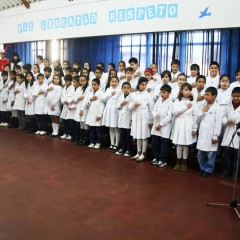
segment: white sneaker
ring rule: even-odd
[[[36,135],[38,135],[42,132],[40,131],[35,132]]]
[[[69,135],[64,139],[68,140],[72,140],[72,137]]]
[[[96,143],[94,147],[95,149],[99,149],[100,147],[100,143]]]
[[[140,154],[137,154],[134,156],[130,158],[134,160],[137,159],[140,157]]]
[[[127,151],[124,155],[124,157],[130,157],[131,156],[131,152]]]
[[[94,144],[92,142],[91,144],[87,146],[90,148],[93,148],[94,146]]]
[[[46,132],[44,131],[42,131],[38,134],[42,135],[46,135]]]
[[[64,135],[60,136],[61,139],[65,139],[67,136],[65,133]]]
[[[10,124],[7,123],[3,123],[3,126],[6,127]]]
[[[145,158],[145,157],[142,153],[139,158],[136,159],[137,162],[143,161]]]
[[[4,126],[4,125],[3,121],[1,124],[0,122],[0,126]]]

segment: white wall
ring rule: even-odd
[[[21,6],[0,12],[0,43],[8,43],[41,40],[59,39],[92,36],[111,35],[120,34],[150,32],[171,31],[219,28],[240,27],[239,0],[140,0],[136,1],[122,0],[106,0],[98,1],[84,0],[86,1],[76,0],[70,2],[66,0],[48,0],[31,4],[31,9],[27,10],[24,6]],[[200,18],[201,14],[208,6],[207,16]]]

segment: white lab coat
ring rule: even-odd
[[[192,91],[192,95],[197,104],[198,111],[201,111],[205,102],[205,101],[204,99],[200,101],[197,100],[197,98],[200,94],[200,96],[204,96],[205,94],[205,87],[203,90],[199,91],[198,92],[197,88],[193,88]]]
[[[207,112],[201,112],[203,111],[198,112],[198,121],[200,125],[199,128],[199,134],[197,144],[197,149],[201,150],[202,151],[217,151],[218,145],[218,143],[214,144],[212,144],[212,139],[218,140],[217,139],[221,132],[222,123],[223,115],[222,111],[219,107],[217,103],[214,103]],[[207,104],[206,102],[204,106]]]
[[[80,122],[85,122],[87,115],[88,111],[87,102],[87,97],[91,90],[90,86],[89,86],[85,89],[84,94],[82,88],[80,85],[79,89],[78,87],[75,94],[75,102],[77,102],[76,110],[75,115],[75,121]],[[84,96],[84,99],[82,100],[78,100],[80,96]],[[80,111],[83,110],[83,116],[80,116]]]
[[[236,129],[236,124],[240,122],[240,107],[234,110],[232,104],[229,104],[228,109],[227,107],[226,121],[225,130],[222,141],[221,145],[224,146],[229,146],[230,143],[232,139],[232,137]],[[236,133],[230,146],[231,147],[237,149],[239,149],[239,137]],[[234,122],[234,124],[228,124],[226,123],[230,120]],[[239,129],[238,132],[240,131]]]
[[[74,95],[68,97],[67,100],[68,106],[68,110],[66,119],[75,120],[75,117],[78,100],[77,102],[76,97],[76,93],[77,89],[81,88],[79,87],[76,89],[75,90]]]
[[[118,126],[118,110],[117,105],[118,99],[121,93],[121,89],[119,87],[113,88],[114,87],[109,87],[104,94],[102,100],[106,104],[104,109],[102,121],[102,125],[115,128]],[[110,94],[114,91],[116,91],[115,95]]]
[[[34,112],[34,114],[40,115],[47,114],[47,104],[46,97],[48,85],[45,83],[44,83],[40,85],[37,81],[36,84],[34,88],[33,95],[35,99]],[[43,93],[44,94],[39,94],[39,93]]]
[[[60,116],[61,112],[61,100],[62,86],[56,85],[52,83],[48,86],[51,87],[53,87],[53,90],[47,92],[47,109],[48,115],[56,116]],[[51,108],[53,105],[55,108],[53,111]]]
[[[227,108],[232,101],[231,90],[230,88],[229,88],[225,90],[224,90],[220,88],[218,90],[218,94],[216,99],[216,103],[221,107],[223,111],[223,113],[224,117],[227,113]]]
[[[0,81],[0,111],[8,111],[7,108],[8,94],[9,92],[8,87],[10,80],[7,80],[4,85],[2,78]],[[4,100],[5,102],[5,103],[3,102]]]
[[[87,103],[87,107],[89,108],[85,123],[90,126],[101,126],[102,116],[103,114],[105,104],[104,103],[102,100],[104,92],[100,89],[95,92],[93,91],[88,94]],[[97,96],[98,99],[94,101],[90,101],[90,100],[93,96]],[[96,121],[96,116],[101,117],[100,121]]]
[[[17,90],[21,91],[19,93],[15,94],[15,100],[13,108],[13,110],[19,110],[24,111],[25,109],[25,100],[24,96],[26,88],[25,87],[25,82],[22,82],[20,85],[15,88],[15,92]]]
[[[195,101],[191,101],[187,98],[182,98],[181,100],[177,99],[175,101],[173,105],[173,108],[172,113],[175,118],[174,119],[173,129],[171,134],[171,138],[173,143],[179,145],[190,145],[198,140],[196,139],[198,138],[192,136],[192,131],[197,131],[197,105]],[[192,105],[192,106],[189,110],[186,105],[189,103],[193,104]]]
[[[130,109],[129,108],[129,104],[131,100],[131,93],[125,97],[123,93],[119,96],[117,104],[117,108],[119,109],[118,116],[118,128],[122,128],[129,129],[131,128],[131,117],[132,113]],[[125,101],[129,102],[125,105],[123,106],[121,106],[121,103],[124,101]]]
[[[8,84],[8,96],[7,107],[7,111],[12,111],[13,105],[12,107],[12,103],[15,99],[14,89],[14,85],[10,90],[10,88],[14,83],[13,79],[12,81],[11,79]],[[15,82],[15,85],[19,83]]]
[[[213,78],[209,76],[206,77],[206,86],[205,86],[206,88],[211,87],[215,87],[217,90],[219,86],[219,81],[220,75],[217,75],[217,76]]]
[[[34,115],[34,111],[35,99],[33,95],[34,89],[36,85],[36,83],[35,81],[31,87],[29,82],[28,85],[26,89],[25,90],[24,97],[26,101],[25,106],[25,114],[30,116]],[[27,103],[27,100],[31,101],[29,102],[31,103]]]
[[[60,116],[61,119],[66,119],[68,111],[68,105],[67,101],[68,97],[70,97],[74,96],[75,92],[75,89],[73,85],[69,85],[71,86],[66,86],[62,89],[61,98],[61,102],[63,106],[61,115]]]
[[[157,84],[157,82],[152,79],[153,80],[149,80],[147,84],[147,90],[152,96],[154,93],[154,88]]]
[[[169,98],[164,101],[163,102],[162,98],[159,98],[155,104],[152,112],[153,118],[153,126],[151,132],[152,135],[159,136],[169,139],[170,137],[172,122],[171,124],[172,118],[172,114],[173,102]],[[159,123],[161,126],[160,130],[156,130],[156,127]]]
[[[148,124],[152,124],[153,118],[152,120],[152,115],[153,101],[151,95],[146,91],[137,91],[132,94],[131,99],[129,106],[129,109],[132,110],[132,116],[131,135],[132,135],[134,139],[146,139],[150,137],[150,129],[148,125]],[[140,106],[136,107],[135,106],[136,102],[140,104]]]

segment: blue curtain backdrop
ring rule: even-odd
[[[104,62],[106,67],[108,63],[112,62],[116,64],[122,59],[126,61],[133,56],[138,58],[140,63],[141,67],[149,67],[151,63],[157,63],[160,72],[166,69],[170,69],[170,61],[175,58],[180,60],[181,64],[181,71],[185,72],[189,71],[190,66],[194,60],[201,66],[201,73],[207,75],[209,63],[213,60],[219,60],[221,66],[220,71],[221,74],[226,73],[230,75],[232,81],[235,81],[235,70],[240,67],[240,28],[236,29],[209,30],[199,31],[167,32],[116,36],[109,36],[85,38],[67,39],[63,40],[63,58],[70,61],[71,65],[75,61],[81,61],[79,62],[90,61],[94,67],[100,61]],[[18,52],[21,58],[24,63],[34,63],[37,52],[36,47],[31,47],[35,45],[29,41],[25,43],[7,44],[7,56],[11,59],[13,52]],[[127,42],[126,46],[122,45]],[[197,43],[195,39],[198,39]],[[197,33],[197,38],[195,37]]]

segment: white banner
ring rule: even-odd
[[[125,0],[104,0],[96,1],[86,0],[83,2],[79,0],[75,0],[70,2],[66,0],[48,0],[31,4],[31,9],[27,10],[24,6],[17,7],[0,12],[0,43],[7,43],[70,38],[122,34],[152,32],[170,31],[193,30],[220,28],[240,27],[240,13],[239,15],[240,4],[240,0],[137,0],[133,1]]]

